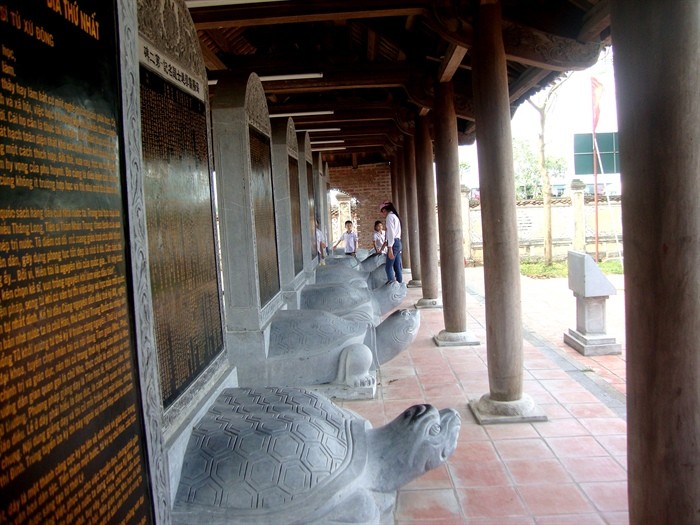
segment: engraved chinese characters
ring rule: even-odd
[[[214,250],[214,229],[212,216],[205,109],[203,102],[174,86],[155,73],[141,66],[141,97],[146,209],[149,238],[150,270],[162,395],[165,408],[170,405],[223,348],[223,339]]]

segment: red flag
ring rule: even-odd
[[[600,100],[604,87],[602,83],[597,79],[595,77],[591,77],[592,98],[593,124],[593,133],[595,134],[600,114]]]

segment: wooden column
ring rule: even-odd
[[[404,218],[404,226],[403,235],[408,237],[410,249],[410,257],[411,279],[406,285],[410,287],[421,287],[421,270],[420,251],[419,232],[418,213],[417,209],[418,205],[416,189],[416,171],[415,142],[413,136],[408,135],[404,137],[404,158],[406,189],[406,209],[401,216]]]
[[[474,91],[483,237],[487,354],[490,392],[470,404],[480,424],[546,418],[530,397],[523,394],[523,341],[515,189],[507,71],[502,35],[500,4],[495,0],[481,0],[475,32],[475,45],[473,49],[473,87]]]
[[[415,304],[416,308],[427,308],[442,307],[442,301],[439,295],[438,278],[438,232],[436,208],[435,183],[433,165],[433,153],[428,116],[419,116],[416,122],[415,150],[416,162],[416,184],[417,202],[421,204],[417,206],[420,244],[420,257],[423,297]]]
[[[390,167],[391,181],[391,195],[384,196],[382,200],[390,200],[398,205],[399,201],[399,175],[402,163],[402,159],[401,150],[399,150],[393,155]],[[379,209],[377,209],[378,217],[379,215]],[[376,203],[378,208],[380,203]]]
[[[461,211],[460,182],[456,117],[454,105],[454,90],[452,82],[436,83],[436,102],[433,121],[436,137],[436,176],[440,255],[440,267],[442,283],[443,312],[445,328],[433,339],[438,346],[448,346],[475,345],[480,343],[473,335],[466,333],[466,290],[464,270],[463,237]]]
[[[408,224],[406,218],[407,209],[406,156],[406,145],[404,144],[399,153],[399,168],[397,176],[398,182],[398,202],[394,201],[394,204],[401,218],[402,224],[402,233],[401,237],[402,245],[402,266],[406,269],[410,269],[410,239],[408,235],[407,228]]]
[[[700,523],[700,289],[700,2],[650,0],[641,4],[632,0],[614,0],[611,4],[623,196],[622,209],[625,254],[625,296],[627,356],[628,471],[629,517],[632,525],[659,523],[687,525]]]

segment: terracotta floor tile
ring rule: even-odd
[[[457,442],[468,441],[488,440],[489,436],[485,427],[476,423],[470,424],[465,423],[464,418],[463,418],[459,436]]]
[[[549,483],[568,483],[572,481],[565,467],[556,459],[520,459],[516,460],[506,460],[505,464],[515,483],[519,485]]]
[[[579,418],[580,423],[592,433],[598,436],[609,435],[626,435],[627,429],[626,421],[619,418]]]
[[[449,459],[450,463],[466,463],[474,461],[484,461],[488,462],[493,461],[499,461],[498,455],[497,455],[493,444],[489,441],[469,441],[467,442],[460,442],[452,457]]]
[[[468,462],[448,462],[449,470],[455,487],[459,488],[493,486],[502,486],[511,484],[510,479],[503,465],[500,461],[470,461]]]
[[[535,379],[561,379],[559,380],[567,379],[571,376],[565,371],[560,369],[545,369],[541,370],[531,370],[530,373]]]
[[[601,445],[613,456],[627,456],[627,439],[626,434],[611,435],[597,436],[595,437]]]
[[[514,423],[513,424],[495,425],[489,425],[485,427],[485,429],[491,439],[495,440],[508,439],[537,438],[539,435],[531,423]]]
[[[587,403],[593,403],[598,402],[598,398],[597,398],[592,394],[586,391],[582,391],[578,392],[561,392],[557,393],[556,399],[562,404]]]
[[[575,457],[563,457],[560,461],[575,481],[580,482],[617,481],[622,481],[627,479],[627,474],[624,468],[614,459],[610,457],[587,457],[583,458]]]
[[[440,519],[431,518],[425,519],[395,520],[393,525],[471,525],[471,523],[460,517],[454,517],[456,518]]]
[[[528,512],[517,492],[512,486],[497,486],[495,487],[485,487],[457,489],[457,491],[464,514],[469,517],[523,516],[528,516]]]
[[[557,457],[577,457],[600,456],[608,456],[607,451],[598,443],[594,437],[586,436],[579,436],[575,437],[558,437],[546,438],[547,442]]]
[[[606,482],[582,483],[581,488],[599,510],[607,512],[620,511],[628,511],[627,486],[627,481],[618,481],[616,482]]]
[[[554,419],[569,418],[572,414],[564,407],[558,403],[548,403],[544,404],[540,403],[539,406],[545,413],[550,420]]]
[[[571,515],[543,516],[536,517],[536,521],[537,525],[606,525],[606,521],[597,514],[575,514]]]
[[[626,512],[605,512],[601,514],[607,525],[629,525],[629,513],[625,511]]]
[[[518,485],[517,488],[525,503],[533,515],[540,516],[555,514],[565,514],[592,513],[594,509],[575,483],[560,483],[556,484],[548,483],[546,484],[538,484]]]
[[[411,398],[422,398],[423,396],[422,390],[416,378],[410,377],[406,378],[398,378],[394,380],[390,380],[387,384],[383,385],[383,399],[388,400],[393,400]]]
[[[567,419],[558,419],[545,422],[537,422],[533,423],[533,426],[538,433],[543,437],[568,436],[581,436],[590,435],[590,432],[577,420],[573,418]]]
[[[540,405],[547,404],[553,404],[557,403],[557,399],[552,394],[543,390],[532,393],[525,391],[525,393],[530,394],[532,398],[536,404]]]
[[[565,407],[575,418],[598,418],[615,417],[615,413],[609,408],[603,404],[598,402],[599,403],[592,403],[570,404]]]
[[[447,464],[443,464],[436,468],[429,471],[412,481],[400,489],[405,491],[418,490],[449,489],[453,487],[452,479],[448,470]]]
[[[565,378],[567,379],[545,380],[541,381],[542,386],[550,392],[554,394],[565,392],[587,392],[587,390],[577,381],[571,378]]]
[[[452,397],[462,396],[466,403],[466,397],[462,389],[460,384],[427,385],[423,384],[423,390],[426,400],[430,401],[431,398],[436,397],[443,397],[447,396]]]
[[[440,369],[440,372],[428,372],[418,371],[417,376],[420,383],[425,386],[428,385],[449,385],[458,384],[459,382],[455,375],[448,369]]]
[[[503,440],[495,441],[494,444],[499,454],[504,460],[517,459],[548,459],[553,457],[553,453],[542,439],[513,439],[511,440]]]
[[[473,270],[478,282],[469,284],[481,297],[467,293],[467,330],[480,339],[480,345],[460,347],[437,347],[432,339],[444,326],[443,310],[421,310],[421,330],[410,348],[381,367],[377,400],[350,402],[345,404],[371,420],[391,420],[412,404],[428,402],[439,408],[455,408],[463,419],[456,450],[447,463],[413,481],[400,490],[393,525],[629,525],[626,501],[626,422],[560,366],[563,361],[552,358],[552,350],[575,367],[590,369],[597,378],[625,394],[625,356],[583,356],[562,342],[562,333],[575,325],[575,301],[570,295],[566,281],[530,283],[532,287],[550,287],[551,293],[540,293],[534,307],[523,308],[523,321],[526,331],[537,337],[523,340],[523,392],[529,395],[547,415],[548,422],[480,426],[476,421],[468,405],[469,400],[477,400],[489,391],[482,269],[466,269],[465,274]],[[411,308],[421,296],[422,290],[411,288],[400,308]],[[565,290],[567,300],[559,304],[552,303],[562,295]]]
[[[414,367],[409,364],[404,365],[384,364],[381,368],[379,377],[380,381],[387,380],[387,381],[392,379],[410,377],[416,376],[416,372]]]
[[[468,521],[468,525],[535,525],[534,519],[528,516],[499,516],[494,518],[488,517],[470,517]]]
[[[433,520],[432,523],[442,520],[450,520],[461,519],[461,515],[460,506],[454,491],[450,489],[441,489],[439,490],[403,490],[398,493],[397,503],[395,513],[395,517],[398,521],[405,520]]]

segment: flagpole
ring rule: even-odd
[[[603,89],[603,85],[595,77],[591,77],[592,109],[592,137],[593,159],[594,198],[595,226],[595,259],[597,264],[599,261],[599,225],[598,202],[597,163],[598,159],[598,151],[596,135],[596,130],[599,118],[600,110],[600,98]]]
[[[597,163],[598,151],[595,127],[592,134],[593,148],[593,171],[594,189],[595,235],[595,259],[596,263],[600,262],[599,255],[599,222],[598,195],[597,172]]]

